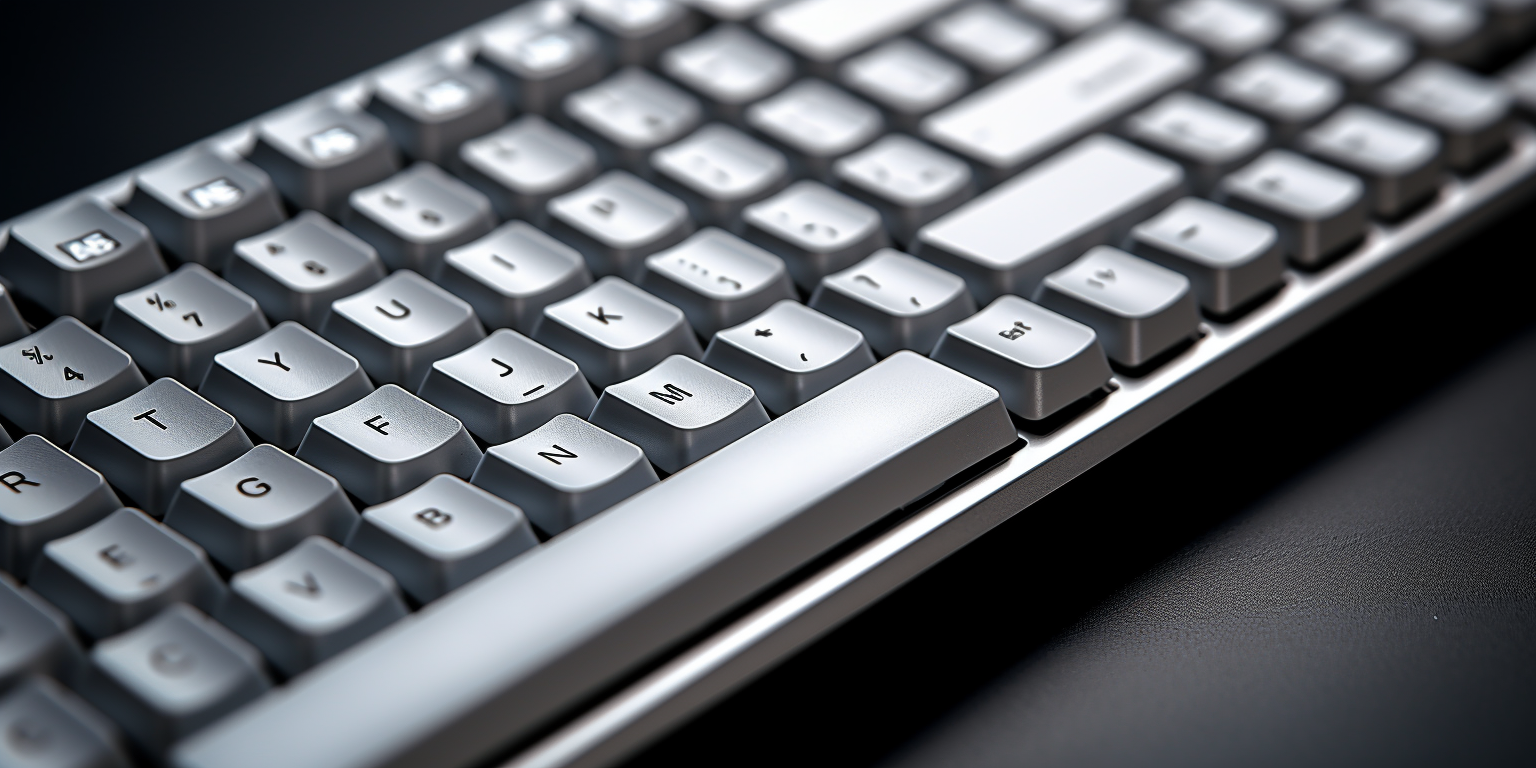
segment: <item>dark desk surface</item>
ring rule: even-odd
[[[974,766],[1135,764],[1232,765],[1490,763],[1507,756],[1536,712],[1536,346],[1530,271],[1532,206],[1293,347],[997,529],[632,761],[633,766],[807,765]],[[268,0],[236,7],[177,1],[152,4],[33,4],[0,49],[8,109],[0,131],[0,219],[22,212],[408,50],[507,6],[491,0],[336,0],[326,3]]]

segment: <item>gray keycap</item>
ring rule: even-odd
[[[401,162],[384,123],[365,111],[348,111],[326,104],[307,104],[263,121],[257,126],[256,142],[249,157],[250,162],[266,171],[281,195],[298,208],[319,211],[330,217],[340,217],[346,210],[348,196],[353,190],[382,181],[400,169]]]
[[[8,447],[14,443],[8,432],[3,425],[0,425],[0,448]]]
[[[500,218],[523,218],[541,225],[547,220],[546,205],[551,198],[571,191],[594,178],[599,170],[596,153],[591,146],[536,115],[527,115],[494,132],[468,141],[459,149],[464,178],[488,197]]]
[[[521,509],[456,477],[441,474],[401,498],[365,510],[359,524],[347,541],[347,547],[388,571],[412,599],[424,603],[434,600],[537,545],[538,540]]]
[[[794,75],[794,63],[789,55],[741,27],[733,24],[720,24],[693,39],[664,51],[658,60],[661,71],[703,97],[711,113],[717,118],[739,122],[745,105],[768,96],[784,87]]]
[[[567,94],[598,81],[607,69],[598,36],[592,29],[575,21],[575,13],[570,3],[559,0],[536,0],[522,5],[501,17],[484,31],[476,60],[497,75],[510,101],[524,112],[547,115],[554,114]]]
[[[226,591],[199,546],[135,509],[120,509],[89,528],[48,543],[34,568],[28,584],[39,594],[67,614],[85,636],[99,641],[147,621],[167,606],[182,601],[210,611],[216,607]]]
[[[840,60],[920,24],[932,16],[953,6],[956,0],[810,0],[805,2],[785,3],[768,10],[757,19],[757,29],[806,59],[812,71],[825,74]]]
[[[1251,164],[1224,180],[1219,189],[1219,202],[1271,222],[1279,231],[1282,244],[1292,262],[1303,267],[1317,267],[1359,240],[1365,233],[1370,202],[1363,183],[1358,177],[1285,150],[1270,150]]]
[[[72,317],[63,317],[27,337],[0,348],[0,413],[26,432],[40,434],[56,444],[66,445],[72,442],[87,413],[115,402],[147,386],[145,378],[126,353]]]
[[[970,167],[962,161],[922,142],[903,135],[890,135],[882,138],[868,147],[835,163],[834,168],[841,189],[873,205],[880,210],[890,231],[898,242],[908,243],[922,226],[957,207],[974,195],[975,191]]]
[[[130,764],[123,751],[120,736],[114,724],[57,683],[45,678],[34,678],[0,701],[0,732],[6,735],[0,742],[0,764],[30,768],[129,768]]]
[[[514,330],[502,329],[456,355],[435,362],[418,395],[459,419],[471,433],[490,444],[505,442],[529,432],[562,412],[588,416],[596,400],[590,385],[575,363]]]
[[[393,68],[378,77],[367,109],[384,122],[396,144],[412,159],[443,165],[452,163],[462,142],[497,128],[507,120],[507,113],[494,75],[478,66],[452,68],[443,64],[414,61]]]
[[[518,439],[489,448],[472,478],[471,483],[520,506],[534,525],[549,535],[557,534],[658,482],[656,471],[639,447],[570,414],[562,414]]]
[[[260,566],[238,573],[231,580],[230,596],[217,618],[261,651],[279,672],[290,678],[343,651],[405,616],[407,612],[394,580],[384,570],[326,538],[313,535],[284,554]]]
[[[769,417],[752,388],[689,358],[675,355],[635,378],[606,387],[591,415],[593,424],[641,447],[652,463],[663,472],[674,473],[768,423]]]
[[[1247,58],[1218,75],[1212,82],[1212,91],[1220,98],[1244,109],[1254,112],[1268,120],[1279,139],[1287,140],[1334,109],[1345,95],[1342,83],[1334,76],[1313,68],[1283,54],[1264,52]]]
[[[594,387],[601,387],[636,376],[674,353],[700,358],[702,350],[682,311],[621,279],[608,276],[569,299],[548,306],[532,338],[575,362]]]
[[[266,692],[271,685],[261,667],[261,655],[243,640],[193,607],[177,604],[128,634],[102,641],[91,652],[92,672],[82,687],[83,696],[116,721],[136,745],[153,756],[160,756],[176,741],[217,720]]]
[[[995,3],[984,2],[967,5],[926,25],[922,34],[927,41],[970,66],[984,79],[994,78],[1019,67],[1046,52],[1052,45],[1052,35],[1041,26],[1022,19]]]
[[[236,243],[233,258],[223,274],[229,283],[254,298],[272,322],[297,321],[313,329],[320,329],[332,301],[358,292],[382,279],[387,273],[376,249],[315,211],[305,211],[280,227]]]
[[[583,18],[594,26],[604,37],[605,49],[621,65],[644,65],[653,61],[662,50],[692,37],[699,26],[699,19],[686,4],[669,0],[576,0]]]
[[[72,681],[80,665],[82,654],[65,615],[30,590],[18,584],[9,573],[0,572],[0,693],[9,690],[31,675],[51,675],[61,680]]]
[[[980,90],[925,119],[920,135],[975,162],[985,183],[998,183],[1052,152],[1197,76],[1203,70],[1201,53],[1195,47],[1161,31],[1127,21],[1089,35],[1049,54],[1032,66]],[[1124,66],[1125,61],[1135,61],[1137,66]]]
[[[876,354],[883,357],[902,349],[909,349],[923,353],[930,351],[946,327],[975,313],[976,307],[962,278],[895,249],[882,249],[854,266],[824,278],[809,302],[810,307],[860,330]]]
[[[1506,150],[1510,139],[1512,97],[1504,85],[1451,64],[1437,61],[1424,61],[1384,87],[1378,95],[1379,104],[1438,129],[1444,138],[1446,163],[1453,171],[1472,171]]]
[[[1523,58],[1503,71],[1501,78],[1517,105],[1528,116],[1536,114],[1536,53]]]
[[[1091,137],[1010,181],[982,195],[921,229],[913,245],[914,254],[965,278],[974,298],[985,303],[1005,294],[1028,295],[1044,275],[1065,265],[1091,246],[1114,241],[1133,224],[1168,205],[1182,193],[1184,174],[1179,165],[1114,138],[1103,135]]]
[[[712,17],[722,22],[738,22],[748,20],[773,4],[773,0],[691,0],[690,5]]]
[[[1014,0],[1015,6],[1032,16],[1050,24],[1063,35],[1077,35],[1110,22],[1124,15],[1127,9],[1126,0]]]
[[[1025,420],[1041,420],[1106,386],[1112,373],[1107,359],[1093,328],[1015,296],[1002,296],[976,315],[947,329],[933,348],[932,358],[997,389],[1009,410]]]
[[[839,68],[839,79],[843,84],[885,108],[895,127],[913,131],[921,117],[954,100],[970,87],[970,77],[964,68],[921,44],[906,38],[897,38],[843,63]]]
[[[332,476],[364,504],[376,504],[403,494],[436,475],[445,473],[468,478],[482,454],[460,421],[397,386],[385,385],[352,405],[316,419],[295,456]]]
[[[411,754],[432,765],[467,755],[486,755],[530,728],[706,626],[767,586],[803,567],[831,547],[1019,439],[995,390],[913,353],[899,353],[808,405],[797,416],[775,421],[532,553],[488,574],[430,609],[429,620],[409,621],[352,650],[345,662],[326,666],[283,696],[246,710],[179,747],[178,765],[209,768],[239,765],[297,768],[367,764],[363,757]],[[462,718],[422,721],[423,711],[495,718],[497,729],[453,728]],[[579,670],[550,685],[553,670]],[[749,579],[735,569],[750,562]]]
[[[375,383],[396,383],[413,390],[419,387],[433,361],[452,355],[485,337],[485,331],[470,305],[414,272],[401,270],[361,293],[335,301],[320,334],[356,358]]]
[[[8,238],[0,249],[0,273],[13,289],[56,316],[74,316],[89,324],[98,324],[109,309],[115,296],[164,276],[168,271],[148,228],[100,202],[86,198],[22,218],[11,225]]]
[[[643,269],[643,259],[652,253],[673,246],[691,234],[693,226],[687,207],[683,202],[625,171],[610,171],[582,188],[551,200],[548,206],[553,233],[582,252],[592,272],[600,276],[617,275],[632,280],[638,278]]]
[[[28,334],[29,330],[11,298],[10,293],[3,283],[0,283],[0,344],[7,344]]]
[[[715,333],[704,356],[705,364],[752,387],[767,410],[776,416],[784,414],[876,363],[870,347],[858,330],[793,301],[783,300],[749,322]]]
[[[1438,193],[1444,168],[1439,137],[1433,131],[1366,106],[1349,105],[1302,136],[1297,145],[1305,152],[1360,175],[1367,184],[1372,210],[1378,217],[1389,220],[1399,219]]]
[[[1211,189],[1225,176],[1253,159],[1267,143],[1269,132],[1263,121],[1198,95],[1180,91],[1168,95],[1126,120],[1124,134],[1149,148],[1184,162],[1192,182],[1201,190]]]
[[[1295,19],[1307,19],[1335,9],[1345,4],[1346,0],[1273,0],[1275,4],[1281,7]]]
[[[649,174],[647,160],[651,151],[676,141],[692,131],[702,120],[702,107],[696,98],[675,86],[638,67],[626,67],[602,82],[567,96],[564,105],[565,114],[594,142],[606,164],[618,164],[638,173]]]
[[[1223,316],[1238,310],[1280,284],[1286,259],[1276,229],[1268,223],[1197,198],[1183,198],[1154,218],[1132,229],[1131,247],[1137,255],[1182,273],[1191,280],[1197,298],[1204,309],[1216,316]]]
[[[774,194],[788,183],[788,162],[782,153],[726,125],[711,123],[681,141],[652,153],[651,162],[661,186],[685,201],[697,221],[736,231],[741,229],[741,213],[745,206]]]
[[[847,267],[889,243],[879,211],[815,181],[800,181],[771,198],[747,207],[743,214],[747,225],[746,238],[783,258],[795,283],[809,291],[826,275]]]
[[[1189,279],[1181,274],[1108,246],[1097,246],[1070,265],[1044,278],[1033,299],[1040,306],[1062,313],[1095,329],[1110,360],[1128,368],[1143,366],[1199,332],[1199,313]]]
[[[216,353],[247,342],[271,328],[255,300],[198,264],[187,264],[160,280],[116,298],[102,325],[102,335],[129,353],[149,378],[173,377],[195,388],[200,385]]]
[[[276,188],[264,171],[242,160],[230,160],[208,149],[195,149],[156,163],[137,174],[133,196],[123,211],[149,228],[161,248],[182,262],[194,262],[219,272],[230,257],[234,242],[277,226],[285,218]]]
[[[828,178],[833,160],[869,144],[883,132],[884,122],[878,109],[836,87],[818,79],[803,79],[773,96],[751,105],[744,111],[744,119],[748,126],[767,137],[785,150],[802,171],[821,178]]]
[[[1371,14],[1389,23],[1412,33],[1426,56],[1460,62],[1469,62],[1481,57],[1485,36],[1481,34],[1486,18],[1482,4],[1465,0],[1367,0],[1363,4]]]
[[[1400,31],[1361,14],[1341,12],[1318,19],[1292,35],[1287,46],[1292,53],[1315,64],[1325,67],[1343,78],[1358,95],[1400,71],[1412,61],[1414,52],[1412,38]]]
[[[682,310],[695,331],[706,338],[722,328],[736,325],[760,313],[779,300],[795,298],[794,288],[784,263],[777,257],[720,229],[706,228],[676,247],[649,257],[641,287]]]
[[[69,451],[98,470],[118,489],[155,517],[161,517],[182,481],[210,471],[239,457],[254,446],[234,418],[173,379],[162,378],[116,404],[89,413]]]
[[[184,481],[165,518],[165,523],[201,546],[213,560],[232,572],[251,568],[280,555],[310,536],[326,536],[338,542],[346,539],[358,516],[336,480],[271,445],[261,445],[230,463],[210,473]]]
[[[449,251],[437,279],[438,284],[470,304],[487,328],[509,327],[530,334],[542,315],[544,306],[572,295],[591,284],[592,275],[578,252],[523,221],[514,221],[503,225],[484,238]]]
[[[1159,10],[1158,19],[1163,26],[1198,43],[1219,60],[1231,61],[1270,45],[1285,31],[1285,18],[1282,12],[1272,6],[1241,0],[1179,0]]]
[[[372,391],[373,386],[355,358],[296,323],[285,322],[248,344],[218,354],[198,393],[234,416],[246,429],[288,451],[297,446],[314,417],[339,409]]]
[[[27,435],[0,452],[0,534],[0,570],[23,576],[29,573],[37,555],[48,541],[68,535],[93,524],[123,505],[100,474],[39,435]],[[5,635],[0,631],[0,643]]]
[[[489,199],[475,189],[428,163],[418,163],[378,184],[354,191],[350,196],[350,211],[346,226],[377,250],[385,265],[391,269],[411,269],[430,275],[435,273],[444,252],[482,237],[496,226],[496,220]]]

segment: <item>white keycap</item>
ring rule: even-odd
[[[1107,385],[1112,372],[1094,329],[1016,296],[1001,296],[978,314],[945,330],[932,352],[933,359],[996,388],[1011,412],[1026,420],[1042,420]]]
[[[1414,48],[1411,36],[1363,15],[1343,11],[1318,19],[1292,35],[1287,46],[1291,52],[1304,59],[1328,69],[1345,79],[1357,93],[1374,86],[1400,71],[1413,60]]]
[[[447,252],[436,282],[469,304],[487,328],[511,328],[531,334],[547,304],[569,297],[592,283],[592,276],[579,252],[525,222],[513,221],[503,225],[485,237]]]
[[[611,171],[575,191],[550,200],[548,209],[552,222],[552,233],[581,250],[593,274],[600,276],[617,275],[631,280],[638,279],[646,256],[674,245],[692,233],[693,225],[686,203],[625,171]]]
[[[768,423],[769,417],[752,388],[690,358],[673,355],[637,377],[607,386],[592,413],[592,423],[641,447],[655,467],[672,474]]]
[[[759,17],[757,25],[762,32],[823,69],[836,61],[913,27],[956,4],[958,0],[798,0],[778,6]]]
[[[1363,105],[1349,105],[1303,135],[1297,144],[1303,151],[1359,175],[1366,181],[1373,211],[1379,218],[1397,220],[1438,193],[1444,167],[1441,141],[1434,131]]]
[[[836,87],[818,79],[804,79],[775,95],[748,107],[743,115],[747,125],[770,139],[788,152],[792,159],[806,172],[825,179],[834,160],[873,141],[883,131],[883,120],[878,109]]]
[[[230,596],[218,614],[218,619],[259,649],[279,672],[290,678],[343,651],[406,615],[407,611],[394,581],[386,571],[325,537],[313,536],[302,541],[281,556],[232,576]]]
[[[922,33],[927,41],[970,66],[986,79],[1001,75],[1038,57],[1052,46],[1051,34],[1040,26],[1025,20],[995,3],[983,2],[965,6],[926,25]]]
[[[733,24],[722,24],[693,39],[664,51],[659,60],[661,71],[706,98],[713,116],[738,123],[745,105],[768,96],[784,87],[794,75],[794,63],[790,56],[743,28]]]
[[[913,247],[915,254],[965,278],[977,301],[990,301],[1003,294],[1028,295],[1044,275],[1063,266],[1091,246],[1113,241],[1133,224],[1172,202],[1182,191],[1184,174],[1179,165],[1110,136],[1093,136],[921,229]]]
[[[1127,119],[1124,134],[1140,143],[1184,163],[1193,181],[1202,190],[1211,188],[1223,177],[1250,161],[1267,143],[1269,133],[1264,121],[1201,96],[1181,91],[1168,95]]]
[[[547,220],[546,204],[551,198],[568,192],[596,177],[599,170],[597,154],[590,145],[536,115],[526,115],[501,129],[466,142],[460,150],[464,179],[490,199],[500,218],[523,218],[540,225]]]
[[[1220,59],[1232,60],[1272,44],[1285,30],[1285,16],[1274,7],[1244,0],[1180,0],[1163,8],[1157,17],[1164,26],[1198,43]]]
[[[910,242],[919,228],[968,200],[975,192],[971,169],[965,162],[922,142],[903,135],[889,135],[862,150],[833,164],[840,188],[873,205],[880,210],[893,237],[900,243]]]
[[[815,181],[800,181],[771,198],[747,207],[743,214],[747,225],[746,238],[783,258],[795,283],[804,289],[811,290],[826,275],[847,267],[889,243],[879,211]]]
[[[960,277],[899,251],[887,247],[852,267],[824,278],[809,302],[810,307],[860,330],[875,353],[883,357],[905,348],[925,354],[931,351],[946,327],[973,314],[977,308]]]
[[[732,127],[711,123],[679,142],[656,151],[650,159],[659,181],[668,190],[687,202],[698,222],[737,231],[742,227],[741,212],[744,207],[774,194],[788,183],[788,162],[782,153]]]
[[[600,154],[606,154],[608,163],[616,163],[638,173],[648,173],[647,160],[651,151],[676,141],[694,129],[703,119],[702,107],[696,98],[673,85],[639,68],[629,67],[601,82],[567,97],[564,108],[569,118],[595,138]]]
[[[736,325],[760,313],[779,300],[795,298],[794,288],[783,260],[720,229],[706,228],[676,247],[649,257],[642,288],[682,310],[694,330],[706,339],[722,328]]]
[[[1378,102],[1384,106],[1437,129],[1444,138],[1447,165],[1454,171],[1472,171],[1505,150],[1509,144],[1512,97],[1503,84],[1451,64],[1431,60],[1422,62],[1383,88],[1378,94]]]
[[[0,531],[0,571],[24,576],[30,572],[33,561],[46,543],[83,529],[122,507],[120,500],[101,474],[39,435],[26,435],[0,451]],[[0,634],[0,644],[6,641]]]
[[[255,300],[198,264],[188,264],[158,281],[116,298],[102,325],[102,335],[131,355],[149,378],[172,377],[194,388],[201,384],[216,354],[244,343],[268,331],[270,327]]]
[[[501,329],[461,353],[435,362],[419,393],[421,397],[462,421],[470,432],[491,444],[513,440],[564,412],[585,417],[597,401],[592,388],[574,362],[513,330]]]
[[[489,199],[477,190],[429,163],[418,163],[382,182],[355,191],[350,195],[347,227],[375,248],[386,266],[391,270],[410,269],[429,275],[435,273],[445,251],[474,240],[491,231],[496,221]]]
[[[200,545],[214,561],[232,572],[254,567],[284,553],[309,536],[324,536],[337,541],[344,540],[357,520],[357,513],[336,480],[272,445],[261,445],[219,469],[183,482],[166,515],[166,525]]]
[[[56,444],[69,445],[88,413],[119,401],[146,386],[146,380],[129,355],[72,317],[62,317],[27,337],[0,348],[0,414],[26,432],[40,434]]]
[[[360,291],[384,278],[387,270],[373,247],[315,211],[305,211],[282,226],[235,244],[233,258],[223,274],[230,284],[254,298],[272,322],[297,321],[312,329],[320,329],[333,301]]]
[[[1283,54],[1264,52],[1249,57],[1218,75],[1212,82],[1212,91],[1219,97],[1241,108],[1252,111],[1269,120],[1278,136],[1283,140],[1295,135],[1299,130],[1320,119],[1338,105],[1344,95],[1342,83],[1334,76],[1313,68]]]
[[[493,568],[538,545],[538,540],[521,509],[459,478],[441,474],[399,498],[365,510],[358,525],[346,542],[347,547],[390,573],[408,596],[421,603],[433,601]]]
[[[783,300],[749,322],[716,333],[704,355],[705,364],[751,386],[770,413],[782,415],[839,384],[875,363],[874,355],[861,333],[856,329],[793,301]]]
[[[70,453],[102,473],[125,497],[156,517],[162,517],[182,481],[208,472],[241,456],[254,446],[234,418],[173,379],[162,378],[119,402],[88,414],[71,446]]]
[[[1199,331],[1199,314],[1189,279],[1181,274],[1108,246],[1098,246],[1065,268],[1045,277],[1035,294],[1034,302],[1095,328],[1109,359],[1128,368],[1144,366]]]
[[[1199,50],[1163,32],[1127,21],[1089,35],[1046,56],[1035,65],[988,86],[923,120],[921,135],[976,162],[989,183],[998,182],[1048,154],[1195,77],[1203,69]]]
[[[952,101],[969,88],[970,78],[964,68],[919,43],[901,37],[883,44],[872,50],[848,60],[839,67],[839,79],[845,85],[884,107],[893,118],[893,124],[906,130],[913,130],[922,116]]]
[[[394,385],[386,385],[350,406],[316,419],[296,453],[297,458],[336,478],[344,488],[365,504],[376,504],[398,496],[436,475],[445,473],[467,478],[479,461],[482,454],[459,420]]]
[[[472,483],[520,506],[538,528],[548,534],[557,534],[658,482],[657,473],[639,447],[570,414],[563,414],[516,440],[489,448],[472,478]]]
[[[1013,0],[1015,6],[1032,16],[1050,24],[1064,35],[1077,35],[1114,20],[1126,12],[1126,0]]]
[[[697,358],[703,353],[682,311],[621,279],[608,276],[569,299],[548,306],[533,339],[574,361],[594,387],[602,387],[635,376],[675,353]]]
[[[1285,150],[1271,150],[1252,163],[1224,180],[1219,189],[1220,202],[1271,222],[1279,230],[1282,244],[1292,262],[1304,267],[1317,267],[1360,239],[1365,233],[1369,204],[1364,185],[1358,177]]]
[[[336,301],[321,330],[321,335],[356,358],[375,383],[396,383],[412,389],[419,387],[433,361],[456,353],[485,337],[485,331],[470,305],[410,270],[401,270],[361,293]]]
[[[1135,227],[1131,234],[1131,247],[1137,255],[1181,273],[1190,279],[1201,306],[1214,315],[1223,316],[1241,308],[1281,284],[1285,258],[1276,229],[1268,223],[1197,198],[1183,198],[1154,218]]]

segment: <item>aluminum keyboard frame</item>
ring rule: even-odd
[[[621,760],[762,673],[956,551],[1245,372],[1536,194],[1536,128],[1522,122],[1516,124],[1510,152],[1474,177],[1447,181],[1438,199],[1407,220],[1392,225],[1375,223],[1358,248],[1319,272],[1288,271],[1281,292],[1233,323],[1203,323],[1204,338],[1143,377],[1114,376],[1117,390],[1045,436],[1021,432],[1023,447],[980,475],[913,511],[894,525],[767,598],[763,602],[521,750],[498,768],[599,768]],[[328,103],[358,110],[366,102],[372,79],[381,71],[408,61],[435,60],[457,65],[470,63],[477,35],[503,18],[498,16],[167,155],[206,145],[239,156],[251,151],[258,121],[301,105]],[[122,206],[131,194],[134,174],[158,161],[151,161],[37,209],[44,210],[88,195]],[[6,236],[11,220],[0,222],[0,244]]]

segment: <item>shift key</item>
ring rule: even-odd
[[[1113,243],[1134,225],[1172,203],[1182,193],[1184,174],[1181,165],[1113,137],[1097,134],[969,202],[918,231],[912,253],[964,277],[978,303],[984,305],[1002,295],[1029,296],[1042,278],[1076,259],[1092,246]]]

